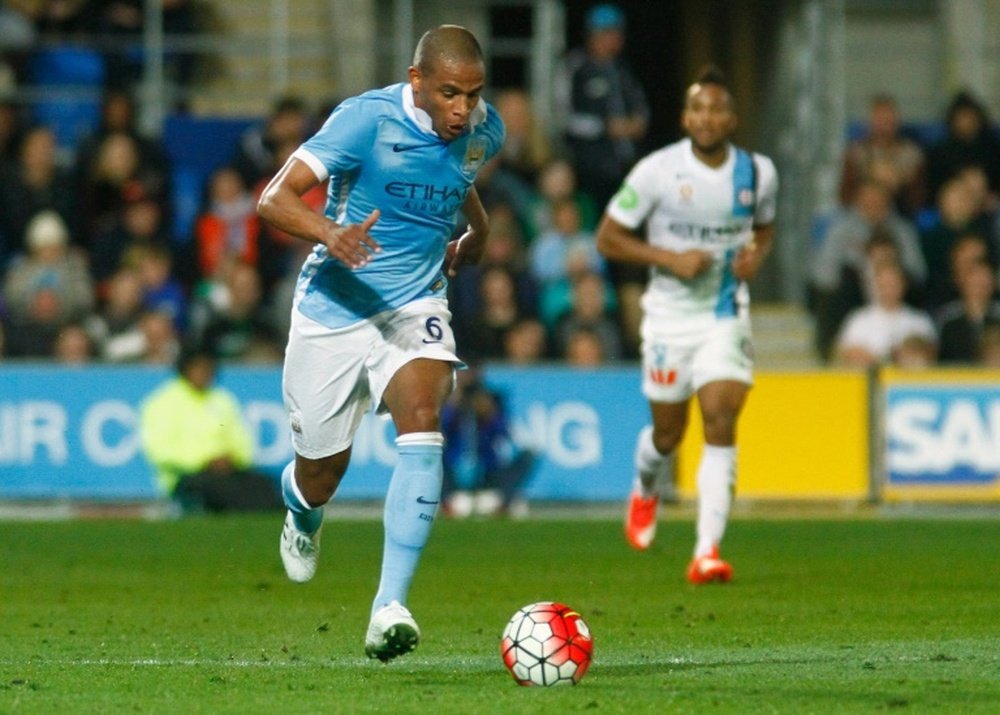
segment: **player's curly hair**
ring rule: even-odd
[[[717,85],[730,92],[730,87],[727,78],[718,66],[713,64],[706,64],[701,67],[695,76],[694,84],[704,85],[707,84]]]
[[[722,71],[715,64],[706,64],[696,73],[694,82],[688,88],[686,94],[686,98],[690,99],[699,89],[707,85],[715,86],[723,90],[727,97],[730,108],[733,109],[735,104],[732,90],[726,77]]]

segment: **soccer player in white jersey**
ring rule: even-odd
[[[289,579],[301,582],[311,579],[316,569],[324,505],[332,498],[348,466],[353,438],[364,413],[373,406],[392,415],[397,434],[398,458],[385,499],[383,564],[365,642],[366,655],[384,662],[415,648],[420,630],[406,606],[409,587],[440,502],[442,474],[441,408],[453,385],[457,357],[446,297],[446,280],[461,264],[479,261],[488,230],[487,217],[473,183],[479,169],[501,148],[505,129],[495,110],[480,97],[485,81],[484,57],[476,38],[464,28],[447,24],[424,33],[417,46],[407,81],[347,99],[338,106],[317,133],[297,149],[262,194],[258,214],[283,231],[317,244],[302,268],[296,290],[283,375],[283,390],[296,457],[283,471],[282,488],[288,511],[280,541],[280,553]],[[310,210],[300,196],[329,179],[328,200],[323,216]],[[458,240],[450,241],[460,209],[470,225]]]
[[[696,395],[703,416],[705,445],[697,472],[698,500],[697,539],[687,578],[695,584],[730,580],[733,568],[719,556],[719,546],[726,528],[735,485],[737,421],[751,385],[753,361],[746,282],[756,274],[772,247],[777,181],[774,165],[767,157],[745,151],[729,142],[738,122],[731,94],[719,70],[709,67],[687,91],[681,119],[687,138],[651,153],[634,167],[608,206],[598,232],[598,247],[608,259],[648,265],[651,277],[643,297],[642,349],[643,393],[650,402],[652,422],[639,433],[635,454],[636,473],[628,503],[625,532],[630,545],[641,550],[649,547],[655,535],[657,506],[664,480],[673,480],[674,454],[687,426],[689,398]],[[645,223],[645,241],[638,232]]]

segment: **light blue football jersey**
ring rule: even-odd
[[[382,213],[370,232],[382,249],[366,266],[352,270],[330,256],[325,246],[317,246],[303,264],[296,288],[296,306],[304,315],[330,328],[345,327],[383,311],[396,308],[423,297],[444,295],[447,283],[442,270],[446,246],[455,229],[456,218],[479,169],[500,150],[504,137],[504,125],[495,110],[482,99],[470,118],[468,132],[448,143],[431,130],[429,115],[413,106],[410,84],[401,83],[347,99],[336,108],[319,131],[293,154],[308,163],[321,179],[330,178],[325,215],[343,225],[360,223],[376,208]]]

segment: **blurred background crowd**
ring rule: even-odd
[[[268,113],[225,142],[225,160],[193,187],[198,202],[189,220],[178,220],[178,173],[161,135],[142,129],[139,117],[147,58],[125,39],[141,36],[149,19],[140,0],[9,0],[0,4],[0,319],[0,357],[80,362],[172,364],[183,345],[199,345],[225,361],[280,363],[295,280],[309,244],[276,231],[256,218],[255,201],[271,176],[337,105],[338,98],[288,94],[274,99]],[[450,285],[455,330],[461,354],[470,360],[529,364],[552,360],[590,367],[638,357],[638,301],[646,275],[605,262],[596,250],[594,232],[606,202],[633,163],[645,153],[677,138],[652,131],[657,92],[625,60],[630,17],[620,5],[589,3],[570,51],[561,54],[552,100],[559,121],[542,113],[530,91],[515,85],[494,85],[487,95],[507,124],[505,151],[481,173],[478,188],[491,216],[491,232],[482,265],[464,270]],[[850,365],[1000,364],[1000,304],[997,293],[1000,246],[1000,137],[984,101],[965,89],[951,95],[934,131],[915,131],[888,92],[872,97],[866,122],[854,128],[841,161],[838,206],[816,214],[811,238],[778,229],[778,241],[809,241],[808,291],[802,299],[814,326],[814,352],[822,362]],[[96,82],[101,96],[95,120],[66,141],[66,102],[45,109],[44,86],[59,72],[70,75],[69,83]],[[162,70],[176,90],[170,111],[186,113],[183,88],[198,79],[200,54],[164,53]],[[163,0],[162,32],[187,37],[209,22],[190,0]],[[80,37],[100,38],[87,53],[78,49]],[[319,212],[326,196],[319,190],[307,198]]]

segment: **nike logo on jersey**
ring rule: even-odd
[[[430,147],[436,145],[430,143],[426,144],[406,145],[398,143],[393,144],[393,151],[397,153],[409,151],[422,148]]]
[[[416,500],[418,503],[426,505],[435,505],[439,503],[439,501],[427,500],[422,496],[418,496]]]

